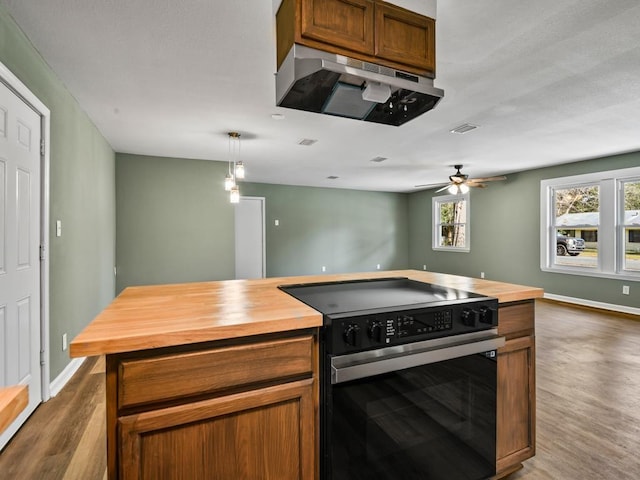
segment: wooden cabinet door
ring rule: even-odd
[[[535,336],[525,336],[508,340],[505,346],[498,350],[497,423],[497,443],[496,448],[498,477],[501,472],[507,471],[512,467],[517,467],[523,461],[535,455]]]
[[[310,480],[315,478],[316,422],[313,400],[313,378],[260,389],[122,417],[118,421],[120,436],[119,454],[120,460],[120,478],[124,480],[200,479],[269,480]]]
[[[374,50],[374,0],[301,0],[301,37],[310,39],[357,52],[372,55]]]
[[[388,60],[416,67],[426,73],[435,75],[435,20],[386,3],[377,3],[375,15],[375,55]]]

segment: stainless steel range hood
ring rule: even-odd
[[[444,95],[443,90],[434,87],[432,79],[390,68],[294,44],[281,66],[276,75],[276,98],[278,106],[313,112],[339,116],[389,125],[399,126],[434,108]]]

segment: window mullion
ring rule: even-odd
[[[618,249],[616,244],[617,218],[617,192],[615,179],[607,179],[600,182],[600,220],[598,240],[598,246],[600,269],[603,272],[612,274],[616,272],[617,258],[616,253]]]

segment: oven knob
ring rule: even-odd
[[[489,307],[483,306],[481,306],[479,312],[479,318],[480,322],[488,324],[492,324],[493,322],[493,312]]]
[[[346,344],[355,347],[360,346],[361,337],[360,339],[360,329],[359,325],[355,324],[349,324],[345,329],[343,335],[344,340]]]
[[[384,326],[383,322],[379,321],[375,321],[370,324],[368,331],[369,338],[370,338],[375,342],[379,343],[383,343],[385,338],[385,333]]]
[[[461,319],[464,325],[472,327],[476,327],[479,315],[479,312],[465,307],[461,314]]]

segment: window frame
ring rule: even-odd
[[[624,238],[625,225],[624,220],[624,182],[635,181],[640,178],[640,166],[622,169],[541,180],[540,185],[540,267],[542,271],[623,280],[640,281],[640,271],[624,270],[625,255]],[[555,229],[555,200],[554,195],[556,190],[584,186],[587,185],[599,185],[599,219],[597,244],[598,248],[598,263],[596,267],[586,267],[559,265],[555,263],[556,248]]]
[[[432,249],[435,251],[457,252],[466,253],[470,252],[471,237],[470,234],[470,192],[451,195],[441,195],[432,197]],[[465,243],[463,247],[447,246],[443,246],[439,245],[441,228],[440,217],[440,204],[455,202],[457,201],[464,201],[465,209],[465,222],[460,224],[465,226]]]

